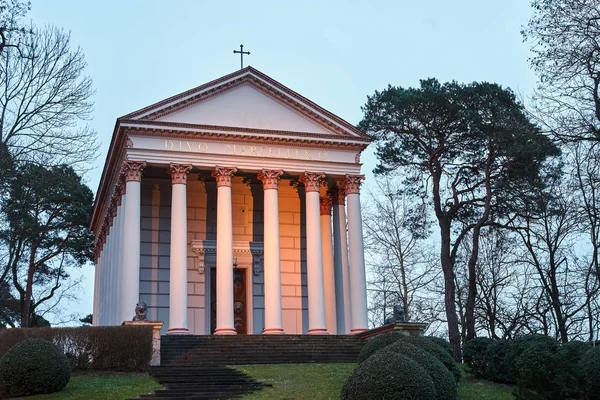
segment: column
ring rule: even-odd
[[[320,217],[320,186],[326,176],[322,173],[316,173],[306,172],[300,177],[300,181],[304,183],[306,194],[306,227],[307,261],[308,301],[308,334],[327,334],[325,316],[324,293],[323,261],[322,256],[321,230]]]
[[[146,162],[125,161],[123,169],[126,185],[127,200],[124,209],[124,225],[122,267],[122,293],[121,306],[124,313],[129,313],[134,314],[136,305],[139,301],[140,261],[140,218],[141,196],[141,182],[142,172],[146,165]]]
[[[232,225],[232,206],[231,195],[232,177],[237,169],[233,167],[216,167],[213,173],[217,183],[217,254],[216,279],[217,301],[216,305],[217,311],[217,318],[215,334],[232,335],[237,333],[234,327],[233,300],[233,248]]]
[[[368,330],[366,285],[362,223],[360,200],[360,187],[361,183],[364,179],[364,175],[346,175],[344,179],[344,189],[346,194],[346,198],[348,215],[348,240],[349,254],[350,282],[352,298],[352,326],[351,333],[359,333]]]
[[[115,217],[116,207],[115,209],[114,197],[111,199],[109,215],[109,237],[108,235],[109,243],[109,258],[107,280],[107,302],[106,325],[115,325],[116,317],[114,314],[114,306],[116,302],[114,288],[114,279],[115,269],[116,253],[115,249],[116,245],[116,232]]]
[[[170,292],[169,325],[168,334],[187,334],[189,331],[187,325],[187,314],[188,310],[187,303],[187,213],[186,196],[187,176],[192,167],[191,165],[179,165],[171,164],[169,170],[172,180],[171,225],[170,254]]]
[[[127,273],[126,271],[127,267],[124,260],[125,255],[126,227],[125,223],[126,219],[125,215],[127,198],[125,176],[121,175],[121,184],[119,187],[121,206],[120,212],[121,216],[120,238],[121,246],[121,250],[119,254],[118,264],[119,294],[119,317],[118,322],[131,321],[135,314],[135,309],[128,309],[126,304],[127,298],[127,293],[128,289],[124,283],[124,280]]]
[[[123,252],[124,210],[123,200],[125,183],[122,181],[121,177],[115,191],[116,201],[116,213],[117,217],[116,227],[117,251],[115,263],[115,320],[116,324],[120,324],[126,320],[125,315],[126,310],[123,310],[122,305],[123,286],[121,276],[121,272],[123,268],[122,258]]]
[[[280,244],[279,223],[278,200],[278,182],[283,171],[279,170],[263,170],[257,177],[263,182],[264,198],[264,284],[265,310],[265,323],[264,334],[283,334],[282,319],[281,282],[280,263]]]
[[[323,274],[324,276],[324,291],[326,323],[327,329],[330,334],[337,334],[335,286],[334,265],[333,255],[332,232],[331,210],[332,206],[331,198],[328,195],[320,198],[321,231],[322,235]]]
[[[98,309],[99,301],[98,301],[100,290],[99,280],[100,274],[100,268],[102,256],[101,247],[101,243],[98,238],[95,244],[95,263],[94,286],[93,304],[92,319],[92,326],[98,326],[98,322],[99,308]]]
[[[351,328],[351,304],[347,239],[345,201],[345,195],[338,182],[337,186],[332,188],[331,193],[333,205],[333,225],[334,247],[334,262],[336,294],[336,306],[338,334],[346,334],[350,332]]]

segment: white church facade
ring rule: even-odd
[[[95,202],[90,227],[96,236],[93,325],[117,325],[132,319],[137,302],[147,303],[149,320],[164,321],[163,334],[350,334],[367,330],[367,302],[360,198],[361,174],[360,155],[371,139],[355,127],[250,66],[218,79],[117,119]]]

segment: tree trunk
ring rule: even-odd
[[[459,321],[456,312],[455,295],[454,269],[451,257],[451,249],[450,242],[451,240],[450,225],[446,220],[439,220],[441,239],[440,257],[444,278],[445,291],[444,302],[445,300],[446,315],[448,327],[449,340],[453,350],[455,360],[458,362],[462,361],[461,339],[458,325]]]
[[[477,293],[476,270],[476,266],[478,258],[480,234],[481,227],[478,225],[473,229],[473,234],[471,254],[468,263],[468,289],[465,313],[466,325],[466,340],[468,341],[476,337],[475,326],[475,304]]]
[[[31,250],[25,291],[24,301],[22,313],[21,318],[21,327],[25,328],[29,327],[30,323],[31,300],[34,275],[36,268],[34,260],[35,253],[37,249],[34,246]]]

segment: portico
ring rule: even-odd
[[[150,319],[165,321],[165,334],[283,334],[287,333],[330,334],[358,333],[367,329],[366,291],[360,197],[361,173],[360,155],[371,139],[356,128],[253,68],[244,69],[117,119],[94,209],[91,228],[96,234],[95,257],[97,267],[94,297],[94,324],[113,325],[132,318],[136,302],[145,301]]]

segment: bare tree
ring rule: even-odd
[[[80,168],[89,166],[90,161],[96,157],[96,133],[85,124],[93,108],[91,98],[94,92],[91,78],[83,75],[86,63],[81,49],[72,50],[69,34],[57,28],[49,27],[35,30],[31,35],[26,35],[18,50],[6,47],[0,55],[0,142],[10,153],[15,160],[33,162],[44,165],[54,165],[66,163]],[[16,33],[8,31],[5,36],[9,42]]]
[[[25,2],[20,0],[0,0],[0,54],[7,48],[14,48],[22,56],[23,56],[21,44],[25,36],[32,33],[30,28],[24,27],[21,23],[21,19],[30,9],[30,1]]]
[[[394,305],[401,305],[407,319],[423,322],[432,322],[438,319],[435,312],[431,312],[431,303],[440,304],[440,297],[433,293],[432,286],[441,274],[436,266],[435,255],[429,250],[425,240],[428,235],[425,204],[409,200],[399,182],[388,176],[383,178],[376,179],[377,187],[374,192],[369,192],[369,198],[364,214],[365,243],[369,258],[369,288],[373,323],[381,323],[390,316]]]
[[[531,43],[533,56],[530,61],[533,68],[538,74],[540,81],[535,97],[537,101],[535,113],[539,121],[561,138],[568,140],[600,140],[600,3],[595,0],[533,0],[534,15],[522,32],[524,39]]]

